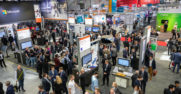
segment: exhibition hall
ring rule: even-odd
[[[0,0],[0,94],[181,94],[181,72],[180,74],[181,64],[181,0]]]

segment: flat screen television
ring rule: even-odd
[[[94,32],[99,32],[100,30],[100,28],[98,27],[93,27],[92,30]]]
[[[85,27],[86,31],[92,31],[92,27]]]
[[[129,67],[130,63],[129,64],[129,60],[121,58],[118,58],[118,65],[126,67]]]
[[[82,65],[83,67],[86,63],[87,64],[92,61],[92,53],[90,53],[82,57]]]
[[[30,41],[25,42],[21,43],[21,47],[23,51],[26,47],[27,48],[32,47],[32,42]]]
[[[0,38],[2,38],[5,34],[5,32],[0,32]]]

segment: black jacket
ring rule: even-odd
[[[85,72],[84,74],[82,74],[79,76],[80,80],[80,84],[81,86],[85,86],[86,76]]]
[[[111,65],[109,63],[106,69],[106,64],[104,64],[103,67],[103,74],[105,71],[107,75],[109,75],[111,70]]]
[[[45,91],[50,91],[50,88],[51,86],[49,82],[51,81],[48,82],[47,80],[49,79],[46,80],[45,78],[42,78],[42,84]]]
[[[170,90],[168,89],[164,89],[164,94],[177,94],[174,92],[170,92]]]
[[[64,90],[65,92],[63,84],[58,84],[56,83],[53,85],[55,90],[55,94],[63,94]]]

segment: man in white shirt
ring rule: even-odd
[[[76,86],[78,89],[78,85],[74,82],[75,76],[74,75],[70,75],[70,79],[68,83],[68,90],[69,94],[76,94]]]

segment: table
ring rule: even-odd
[[[115,82],[116,82],[118,86],[125,88],[127,88],[129,84],[130,78],[131,77],[124,76],[126,77],[122,76],[116,75],[116,73],[111,74],[115,76]]]

